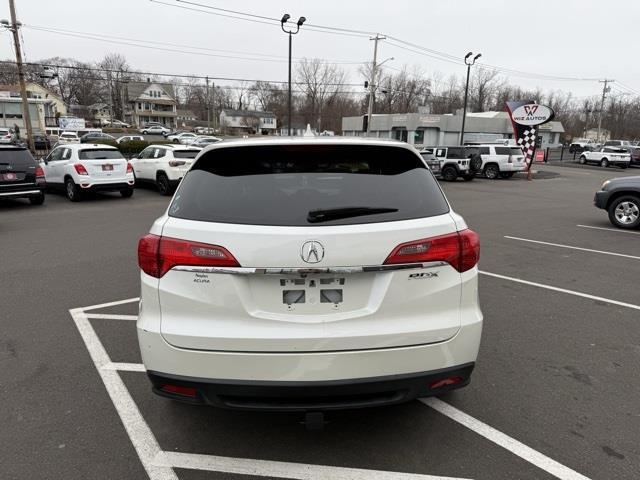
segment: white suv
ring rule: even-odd
[[[168,195],[172,194],[182,178],[187,172],[200,149],[187,147],[180,145],[151,145],[146,148],[135,158],[131,160],[135,175],[136,181],[154,183],[162,195]]]
[[[122,155],[119,150],[112,146],[93,144],[70,144],[57,146],[41,163],[44,173],[47,187],[53,189],[64,189],[68,199],[74,202],[81,200],[83,193],[90,191],[119,191],[123,197],[128,198],[132,196],[135,181],[132,167]]]
[[[77,133],[75,132],[62,132],[58,137],[58,141],[57,143],[61,145],[68,144],[74,144],[81,143]]]
[[[483,176],[489,179],[506,178],[511,178],[517,172],[525,171],[527,167],[521,148],[516,146],[509,146],[488,144],[486,145],[478,145],[480,155],[482,159],[482,165],[479,170]]]
[[[396,141],[327,137],[219,141],[203,150],[182,181],[166,213],[154,222],[149,234],[139,241],[138,256],[141,273],[141,298],[137,332],[143,361],[156,393],[172,399],[230,408],[290,411],[312,411],[392,404],[441,393],[467,385],[478,354],[482,326],[477,287],[479,250],[478,237],[450,207],[435,178],[412,146]]]

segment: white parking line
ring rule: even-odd
[[[134,297],[128,299],[112,302],[105,303],[82,308],[83,309],[75,309],[78,310],[87,311],[110,307],[139,301],[141,299],[138,297]]]
[[[526,461],[545,471],[561,480],[589,480],[587,477],[565,466],[488,425],[465,413],[435,397],[419,399],[421,402],[437,411],[514,454]]]
[[[162,452],[156,439],[145,421],[117,371],[101,368],[111,363],[110,359],[107,353],[82,309],[75,309],[70,312],[98,372],[127,432],[145,470],[151,480],[179,480],[172,468],[153,463]],[[108,305],[116,305],[136,300],[129,300],[122,302],[113,302]],[[91,309],[102,308],[101,306],[87,307]]]
[[[621,257],[628,258],[636,260],[640,260],[640,256],[636,256],[618,253],[585,248],[553,243],[535,240],[509,236],[504,236],[504,238],[525,242],[552,246],[576,250],[602,254]]]
[[[85,313],[85,317],[89,319],[101,319],[120,320],[133,321],[137,321],[138,317],[137,315],[130,315],[108,314],[97,314]]]
[[[636,235],[640,235],[640,231],[635,231],[623,229],[608,228],[602,227],[593,226],[585,225],[578,224],[577,227],[599,230],[610,231],[620,233],[624,233]]]
[[[215,456],[211,455],[193,454],[165,451],[158,459],[158,464],[179,468],[203,470],[257,476],[303,480],[322,480],[326,479],[337,480],[465,480],[459,478],[427,475],[385,471],[340,467],[264,460]]]
[[[507,280],[514,282],[563,293],[598,301],[604,302],[609,304],[616,305],[631,309],[640,310],[640,305],[633,304],[610,299],[608,298],[596,296],[577,291],[570,290],[534,282],[484,271],[479,271],[480,274],[496,278]]]
[[[102,369],[107,370],[123,371],[142,372],[146,372],[144,365],[140,363],[125,363],[109,362],[101,367]]]

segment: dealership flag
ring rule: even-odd
[[[554,113],[552,109],[546,106],[537,104],[532,101],[507,101],[506,105],[512,124],[516,141],[522,150],[526,161],[530,169],[535,156],[538,130],[538,126],[553,119]]]

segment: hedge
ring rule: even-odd
[[[166,140],[162,140],[150,142],[146,141],[130,141],[118,143],[112,140],[100,140],[91,143],[101,144],[114,146],[119,149],[122,154],[126,157],[131,157],[136,155],[143,151],[146,147],[150,145],[167,144],[171,144],[172,142]]]

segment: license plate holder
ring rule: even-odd
[[[106,164],[102,165],[102,171],[113,171],[114,168],[112,164]]]

